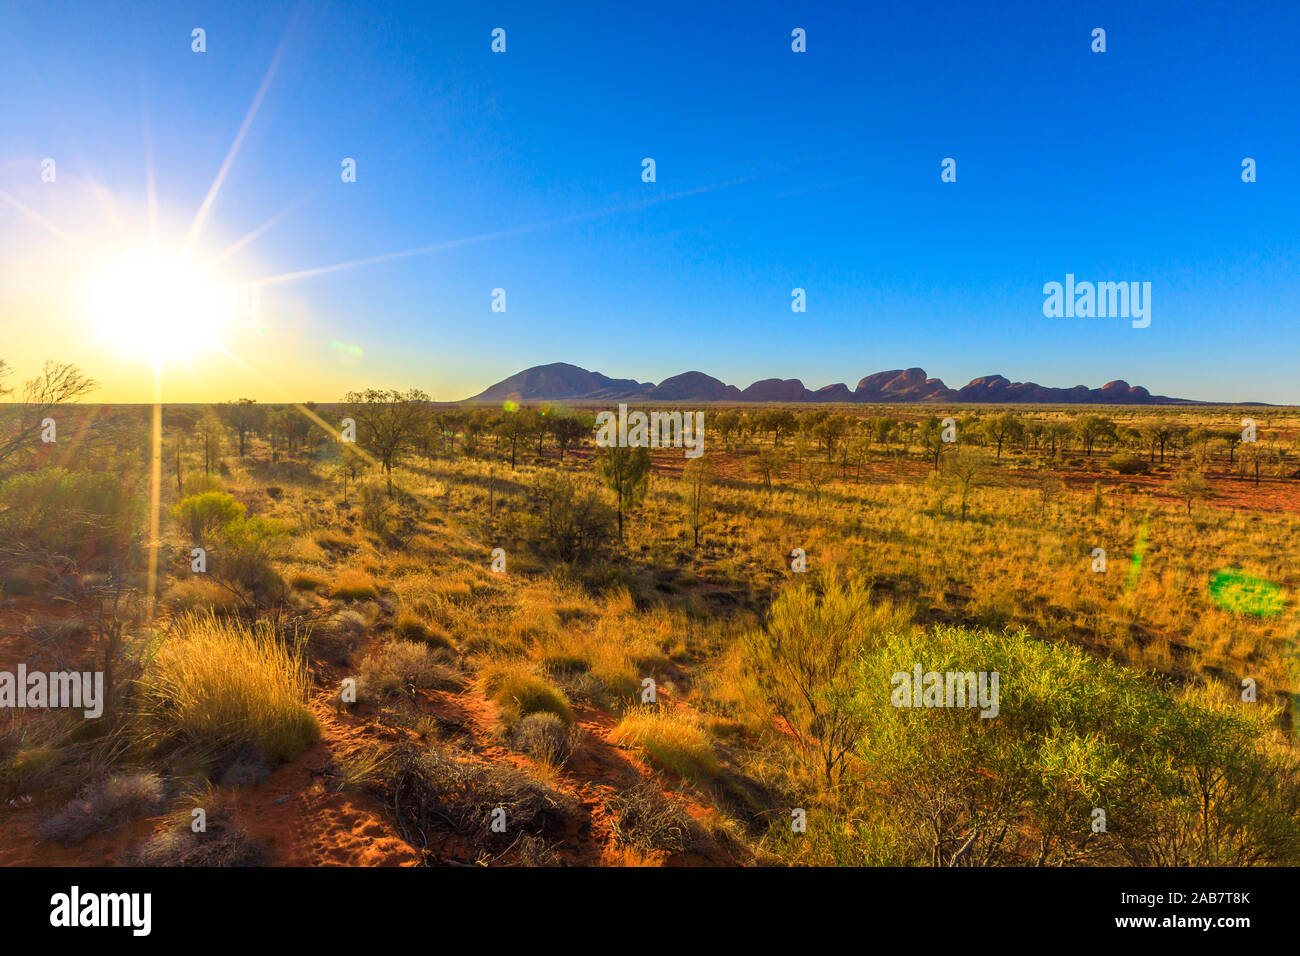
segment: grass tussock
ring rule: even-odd
[[[440,829],[476,837],[482,843],[516,840],[521,832],[536,838],[562,837],[576,821],[580,809],[576,799],[509,765],[476,763],[445,750],[410,748],[395,754],[387,764],[383,788],[386,799],[396,811],[399,829],[411,844],[427,848]],[[496,811],[504,811],[505,832],[497,833],[491,827]]]
[[[213,789],[207,788],[191,795],[188,802],[193,805],[177,811],[172,817],[168,826],[125,852],[123,862],[129,866],[166,867],[238,867],[263,865],[266,861],[266,851],[261,845],[252,840],[244,829],[235,822],[233,805]],[[204,810],[200,831],[194,829],[195,818],[192,809]]]
[[[610,741],[619,746],[635,749],[645,754],[661,767],[674,773],[680,778],[694,782],[704,782],[716,776],[721,768],[706,731],[693,719],[677,712],[647,707],[630,711],[611,733]]]
[[[397,636],[404,640],[422,643],[435,648],[440,647],[447,648],[451,647],[451,642],[445,631],[435,625],[430,624],[413,614],[406,613],[399,616],[394,625],[394,630]]]
[[[140,728],[147,744],[223,749],[242,742],[254,744],[273,762],[287,761],[320,738],[320,725],[306,704],[309,682],[301,641],[280,637],[268,622],[249,625],[208,615],[192,615],[181,618],[147,665],[140,683]]]
[[[372,600],[378,598],[378,589],[373,577],[363,571],[355,569],[344,569],[334,580],[330,588],[330,595],[335,599],[350,602]]]
[[[509,726],[513,726],[528,715],[541,712],[551,713],[567,727],[573,724],[574,716],[568,700],[562,691],[519,664],[498,662],[487,665],[479,677],[485,693],[501,710]]]
[[[536,711],[522,718],[515,727],[512,739],[514,748],[532,757],[547,767],[561,767],[568,761],[575,749],[577,730],[566,725],[560,717],[548,711]]]

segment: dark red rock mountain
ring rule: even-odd
[[[527,369],[493,385],[465,402],[498,404],[508,399],[527,402],[556,401],[581,402],[739,402],[878,403],[897,402],[1089,404],[1186,404],[1189,400],[1150,395],[1148,389],[1116,379],[1095,390],[1082,385],[1066,388],[1042,386],[1031,382],[1012,382],[998,373],[979,377],[959,389],[948,388],[941,379],[928,377],[922,368],[878,372],[861,379],[852,391],[842,382],[811,391],[798,379],[764,379],[742,390],[699,371],[684,372],[656,384],[626,379],[615,379],[565,363],[555,363]]]

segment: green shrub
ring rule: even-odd
[[[1118,453],[1110,457],[1107,463],[1109,467],[1120,474],[1127,475],[1136,475],[1147,474],[1150,470],[1149,464],[1144,460],[1136,455],[1124,453]]]
[[[206,544],[216,532],[226,527],[232,522],[245,517],[246,509],[229,494],[221,491],[207,491],[184,498],[173,507],[173,516],[192,541],[200,545]]]
[[[272,558],[285,537],[285,529],[277,523],[258,517],[239,517],[227,523],[218,533],[215,556],[209,569],[213,576],[237,589],[257,604],[272,604],[283,600],[287,593],[284,581],[272,565]]]
[[[880,649],[864,655],[858,670],[857,709],[864,726],[855,750],[866,778],[886,782],[853,816],[885,820],[897,833],[894,862],[947,865],[963,845],[968,865],[1088,863],[1177,866],[1294,863],[1300,859],[1300,762],[1276,739],[1269,707],[1213,698],[1206,692],[1176,693],[1150,676],[1093,657],[1073,646],[1038,642],[1023,631],[998,633],[943,626],[924,632],[894,633]],[[906,706],[904,688],[919,663],[924,672],[971,674],[999,675],[995,717],[982,717],[979,706]],[[1107,831],[1093,833],[1094,807],[1106,811]]]

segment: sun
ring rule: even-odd
[[[238,312],[238,287],[221,280],[183,255],[149,250],[115,255],[104,259],[88,274],[82,293],[82,313],[92,329],[94,342],[110,342],[126,356],[147,357],[157,362],[185,362],[221,345]]]

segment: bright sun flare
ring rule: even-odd
[[[105,261],[91,273],[83,291],[83,314],[93,327],[95,340],[111,342],[126,355],[148,357],[156,361],[188,361],[207,349],[219,346],[232,323],[238,305],[234,286],[221,282],[181,257],[153,251],[131,253]]]

